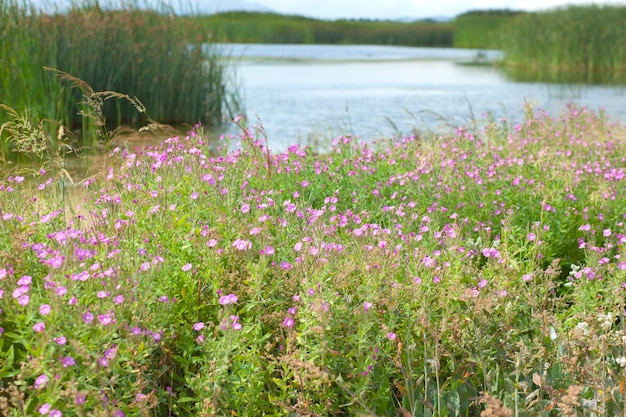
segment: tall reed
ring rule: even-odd
[[[464,13],[456,17],[454,21],[454,47],[462,48],[501,49],[503,41],[502,36],[502,29],[515,17],[524,12],[503,9],[496,9],[492,10],[475,10]]]
[[[558,8],[548,11],[521,15],[508,25],[504,34],[505,63],[510,67],[520,68],[527,72],[537,72],[557,74],[568,72],[575,72],[584,75],[585,80],[592,82],[598,78],[598,74],[604,74],[605,82],[613,82],[618,73],[626,71],[626,51],[623,47],[626,42],[626,6],[608,6],[588,5],[586,6],[570,6]]]
[[[1,14],[0,96],[3,103],[15,109],[28,108],[33,118],[58,120],[71,127],[80,127],[81,93],[71,89],[67,82],[60,81],[54,74],[44,71],[44,67],[59,69],[86,82],[96,91],[117,91],[139,99],[145,104],[148,116],[162,123],[175,124],[202,122],[209,125],[220,124],[230,110],[237,106],[237,93],[231,66],[210,46],[193,44],[189,28],[183,25],[170,8],[159,6],[147,9],[125,1],[115,8],[87,2],[72,5],[67,11],[47,14],[17,0],[0,0]],[[111,100],[105,104],[104,115],[107,120],[119,124],[137,124],[138,113],[128,103]]]

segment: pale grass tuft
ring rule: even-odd
[[[106,127],[106,120],[103,110],[105,101],[113,98],[126,100],[136,109],[138,113],[145,115],[148,121],[148,125],[141,128],[145,130],[153,130],[155,126],[160,126],[146,115],[146,108],[140,100],[136,97],[132,97],[126,94],[113,91],[104,91],[96,92],[88,83],[81,79],[58,69],[48,67],[44,67],[45,70],[54,72],[62,80],[69,81],[71,88],[79,88],[85,101],[78,103],[86,106],[78,113],[82,116],[90,120],[98,128],[97,132],[101,140],[107,142],[112,138]]]
[[[572,385],[568,387],[568,388],[564,396],[561,397],[557,404],[561,411],[561,416],[568,417],[576,417],[577,415],[576,409],[580,404],[580,395],[583,390],[583,387],[578,385]]]
[[[487,393],[483,393],[479,401],[486,404],[486,409],[480,412],[480,417],[513,417],[513,411],[507,407],[503,405],[501,401]]]
[[[10,107],[4,104],[0,104],[0,108],[4,109],[8,113],[12,120],[4,123],[0,127],[0,138],[5,131],[8,136],[8,140],[13,143],[18,152],[30,154],[34,154],[41,157],[47,149],[48,139],[43,126],[43,121],[40,120],[36,125],[29,120],[27,109],[22,114]]]
[[[105,118],[102,112],[104,101],[101,95],[96,95],[92,87],[86,82],[63,71],[54,68],[44,67],[45,70],[54,72],[62,80],[69,81],[71,84],[71,88],[79,88],[85,101],[78,104],[85,104],[86,108],[80,111],[81,115],[91,120],[97,127],[104,127],[106,122]]]

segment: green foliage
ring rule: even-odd
[[[350,137],[338,137],[325,155],[294,145],[282,154],[267,150],[262,126],[250,126],[239,117],[240,135],[226,138],[216,150],[201,128],[139,152],[117,148],[110,154],[110,167],[64,194],[54,171],[6,175],[0,184],[0,414],[15,416],[50,414],[153,416],[364,415],[477,416],[487,409],[495,415],[617,415],[624,407],[626,329],[621,316],[626,278],[626,230],[624,226],[625,131],[586,109],[571,105],[558,119],[527,106],[525,121],[514,126],[488,118],[483,125],[427,139],[410,138],[370,145],[358,144]]]
[[[503,33],[504,38],[505,64],[515,70],[514,74],[520,73],[546,79],[561,77],[562,74],[576,74],[577,81],[597,83],[624,83],[623,73],[626,68],[626,52],[620,46],[626,42],[626,29],[624,25],[626,18],[626,7],[610,5],[587,5],[562,7],[547,11],[524,14],[517,17],[505,29]]]
[[[15,0],[1,0],[0,7],[0,96],[3,103],[18,111],[27,109],[34,120],[51,119],[71,128],[82,127],[88,132],[91,127],[81,125],[85,121],[79,113],[85,110],[81,90],[70,88],[71,82],[60,79],[53,73],[44,71],[44,66],[63,71],[85,82],[98,92],[123,91],[131,97],[141,97],[148,114],[162,123],[175,124],[200,122],[211,125],[220,124],[237,106],[236,91],[227,61],[215,53],[210,45],[203,47],[189,45],[191,37],[189,29],[167,8],[141,9],[134,3],[123,2],[116,10],[100,7],[99,3],[75,3],[68,11],[45,14],[26,3],[22,5]],[[123,124],[140,125],[146,121],[128,100],[113,100],[104,103],[103,116],[114,127]]]
[[[464,13],[456,17],[454,21],[454,39],[453,46],[459,48],[492,49],[502,49],[504,43],[502,31],[515,17],[524,13],[524,12],[505,9],[497,9],[493,10],[475,10]]]
[[[411,46],[452,46],[452,25],[443,23],[423,22],[406,23],[386,21],[348,20],[327,21],[297,16],[288,16],[269,13],[241,12],[229,12],[206,16],[193,16],[190,25],[194,26],[202,39],[222,39],[227,42],[250,43],[293,43],[398,45]]]

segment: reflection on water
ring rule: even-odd
[[[608,71],[579,72],[573,71],[541,71],[516,68],[504,68],[503,70],[508,79],[517,82],[539,82],[553,84],[572,84],[607,85],[622,86],[626,85],[626,73],[622,72]]]
[[[344,134],[354,134],[365,140],[390,137],[399,132],[406,134],[414,128],[436,130],[444,123],[456,126],[468,123],[472,117],[480,118],[489,111],[497,117],[518,120],[523,116],[523,101],[528,101],[556,115],[571,101],[596,109],[603,106],[612,119],[626,122],[623,87],[558,84],[512,80],[495,67],[460,65],[476,56],[476,50],[352,46],[294,45],[239,45],[231,55],[238,58],[238,72],[243,90],[247,113],[254,118],[255,112],[263,123],[272,149],[280,150],[296,142],[305,143],[315,137],[332,137]],[[289,56],[308,59],[284,60]]]

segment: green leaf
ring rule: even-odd
[[[191,397],[182,397],[177,400],[178,403],[184,403],[195,402],[199,400],[199,399]]]

